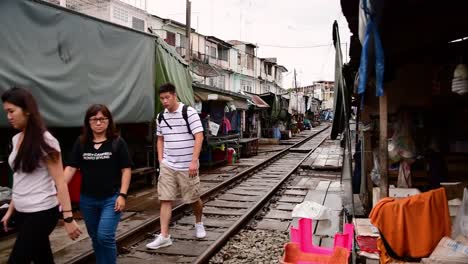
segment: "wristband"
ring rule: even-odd
[[[119,193],[119,196],[124,197],[122,198],[127,199],[127,194],[123,193]]]

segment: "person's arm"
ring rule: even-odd
[[[118,146],[118,150],[117,150],[119,162],[118,163],[120,167],[122,176],[121,177],[121,185],[119,194],[116,200],[114,210],[117,212],[123,211],[125,209],[127,196],[128,191],[131,180],[131,171],[132,163],[127,145],[123,138],[119,138]]]
[[[82,149],[81,144],[79,138],[75,141],[75,142],[71,152],[70,155],[69,159],[66,165],[64,172],[64,181],[68,184],[69,184],[76,172],[79,167],[81,159],[82,153]]]
[[[64,180],[68,185],[75,174],[77,170],[78,169],[70,166],[66,166],[64,172]]]
[[[122,211],[125,209],[126,203],[126,198],[131,180],[131,168],[123,168],[122,171],[122,180],[121,184],[120,193],[116,201],[114,210],[117,211]]]
[[[163,159],[164,140],[164,137],[162,136],[158,136],[157,141],[157,151],[158,159],[159,163],[161,163]]]
[[[197,176],[199,167],[199,157],[204,139],[203,132],[199,132],[194,135],[195,139],[194,148],[192,156],[192,160],[189,167],[189,177],[193,177]]]
[[[70,199],[68,191],[68,187],[64,179],[63,167],[61,157],[59,152],[57,160],[47,159],[47,166],[49,173],[52,177],[54,179],[57,190],[57,196],[60,203],[62,207],[64,219],[68,217],[73,217]],[[67,232],[70,238],[74,241],[82,232],[77,224],[74,219],[71,223],[65,223],[64,225]]]
[[[3,222],[4,231],[7,232],[8,232],[8,222],[13,214],[15,209],[13,200],[11,200],[7,211],[1,220],[2,224]]]

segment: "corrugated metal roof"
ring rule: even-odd
[[[269,108],[270,106],[262,99],[258,96],[256,95],[250,95],[252,96],[252,100],[255,105],[259,108]]]

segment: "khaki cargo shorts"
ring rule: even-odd
[[[187,204],[196,202],[200,197],[200,180],[198,175],[194,177],[189,177],[189,171],[178,171],[171,168],[167,165],[161,162],[160,167],[160,173],[158,181],[158,196],[159,200],[168,201],[172,201],[177,200],[180,196],[182,199]]]

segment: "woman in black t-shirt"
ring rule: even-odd
[[[131,163],[127,146],[124,140],[116,134],[115,126],[110,112],[105,105],[96,104],[89,107],[86,113],[82,135],[75,142],[68,165],[65,169],[65,178],[68,183],[79,168],[82,175],[80,202],[80,209],[85,221],[88,233],[91,237],[97,263],[111,264],[116,263],[117,251],[116,247],[115,234],[122,211],[125,207],[127,194],[131,177]]]

